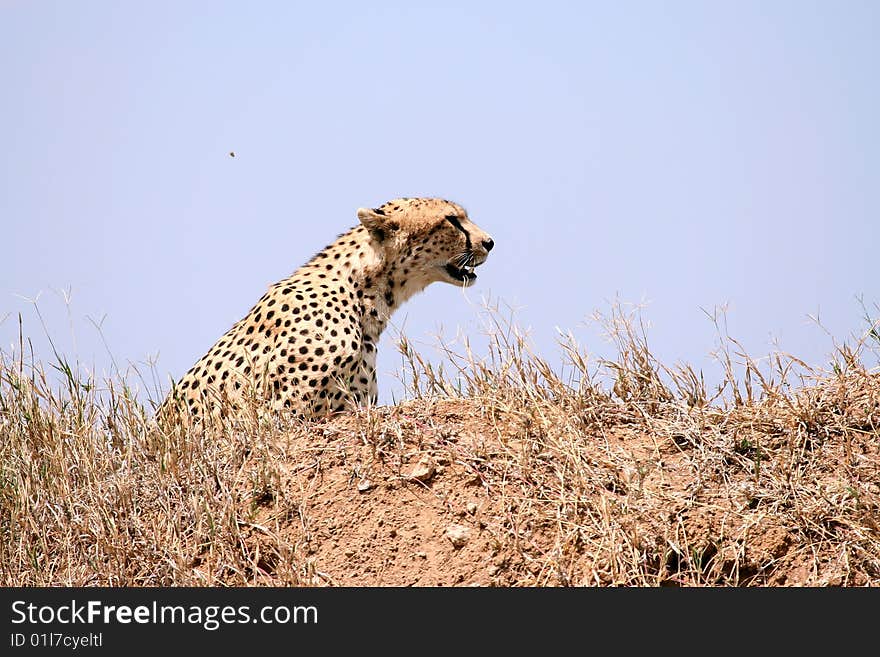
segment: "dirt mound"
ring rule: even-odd
[[[517,331],[500,332],[485,358],[463,357],[452,379],[402,343],[401,350],[410,363],[409,401],[398,406],[360,409],[317,423],[261,413],[256,402],[250,416],[214,426],[159,428],[127,386],[78,380],[68,367],[66,385],[56,389],[40,365],[0,358],[0,583],[7,586],[92,585],[117,586],[294,585],[669,586],[880,585],[880,374],[858,360],[866,345],[841,347],[832,372],[815,371],[793,357],[777,356],[770,371],[739,352],[726,352],[724,386],[711,395],[692,367],[666,368],[656,361],[632,322],[615,315],[619,356],[595,369],[574,343],[567,346],[567,376],[530,352]]]
[[[282,584],[293,570],[307,575],[305,583],[329,585],[684,585],[705,584],[814,585],[879,584],[877,506],[880,478],[877,435],[865,433],[863,442],[811,438],[754,422],[747,433],[725,434],[723,416],[707,418],[703,432],[649,431],[621,416],[621,422],[573,438],[555,431],[562,426],[531,412],[490,410],[471,400],[415,402],[358,417],[343,417],[311,429],[308,439],[280,439],[271,446],[280,469],[274,487],[244,501],[252,509],[252,521],[244,533],[247,549],[259,564],[255,582]]]

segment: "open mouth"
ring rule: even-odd
[[[476,280],[477,276],[474,270],[474,265],[459,268],[449,262],[445,268],[448,274],[455,280],[466,283],[471,283]]]

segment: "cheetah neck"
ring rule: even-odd
[[[388,256],[385,249],[373,239],[365,228],[358,226],[343,235],[325,251],[327,255],[323,260],[332,262],[337,252],[341,254],[340,260],[349,273],[349,279],[357,292],[362,305],[362,327],[365,340],[375,343],[386,327],[393,313],[411,297],[425,288],[429,281],[424,281],[417,276],[402,276],[399,262],[394,258]]]

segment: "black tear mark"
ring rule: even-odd
[[[469,252],[472,247],[470,236],[467,230],[463,228],[458,217],[454,215],[448,215],[444,218],[460,231],[464,233],[466,240],[466,247]]]
[[[375,208],[374,207],[373,212],[380,215],[385,216],[385,212],[380,208]]]

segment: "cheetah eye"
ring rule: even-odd
[[[464,232],[464,230],[461,225],[460,220],[457,216],[453,215],[448,215],[444,218],[450,223],[458,230]]]

